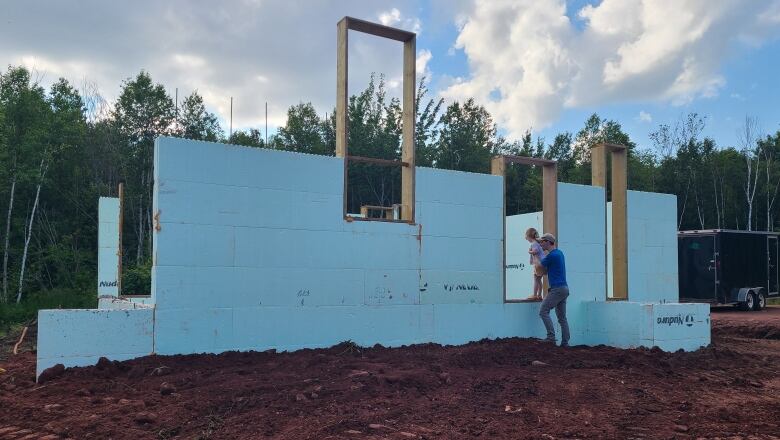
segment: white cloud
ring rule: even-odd
[[[399,27],[416,33],[420,33],[422,29],[421,21],[417,17],[403,18],[400,10],[396,8],[389,9],[391,10],[380,12],[378,15],[378,19],[380,23],[386,26]]]
[[[416,74],[419,79],[425,76],[430,80],[431,71],[428,68],[428,62],[432,59],[432,54],[429,50],[425,49],[418,52],[416,59]]]
[[[314,2],[299,0],[213,2],[202,0],[111,2],[92,0],[68,4],[54,0],[30,0],[23,2],[3,2],[0,30],[0,69],[7,64],[34,67],[46,86],[62,75],[78,86],[85,80],[96,83],[109,102],[117,98],[122,80],[136,76],[142,68],[150,73],[154,81],[164,84],[172,96],[176,87],[181,98],[197,88],[210,111],[217,112],[226,127],[232,95],[234,126],[240,128],[264,126],[266,100],[269,108],[269,125],[273,127],[285,123],[287,107],[310,100],[321,114],[332,111],[335,103],[336,23],[345,15],[375,21],[387,8],[381,4],[359,0],[326,0]],[[350,93],[364,88],[371,72],[384,73],[387,78],[400,78],[402,71],[402,45],[354,32],[350,34]],[[393,25],[410,31],[422,26],[414,15],[419,8],[412,0],[402,0],[394,4],[398,22]]]
[[[442,92],[442,96],[451,99],[475,98],[486,106],[512,137],[519,137],[528,128],[544,128],[556,120],[564,108],[601,105],[606,103],[651,100],[660,100],[679,105],[695,99],[716,97],[727,81],[718,71],[732,44],[749,39],[760,42],[780,30],[780,24],[774,19],[780,10],[780,1],[775,0],[770,4],[759,2],[691,0],[685,2],[604,0],[596,5],[587,5],[574,13],[583,26],[581,30],[568,18],[565,0],[494,0],[473,3],[465,16],[455,47],[464,51],[468,59],[471,75],[468,79],[455,82]]]
[[[651,114],[648,113],[642,110],[641,110],[636,118],[636,120],[646,123],[650,123],[652,122],[652,118]]]

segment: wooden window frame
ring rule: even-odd
[[[524,302],[536,302],[522,299],[507,299],[506,272],[506,170],[507,164],[519,164],[533,166],[540,166],[542,170],[542,192],[543,232],[555,235],[558,242],[556,246],[561,242],[557,232],[558,220],[557,167],[557,161],[538,158],[507,155],[501,155],[492,157],[491,164],[491,174],[503,177],[504,184],[502,212],[503,232],[503,251],[502,256],[503,298],[505,303]]]
[[[415,155],[414,138],[415,124],[416,48],[416,34],[406,31],[350,17],[344,17],[337,23],[337,93],[336,116],[336,157],[344,158],[344,206],[343,211],[344,219],[348,221],[376,221],[414,223],[415,219]],[[402,42],[404,46],[403,58],[402,99],[402,157],[400,161],[354,156],[350,156],[348,152],[348,30],[356,31]],[[383,166],[401,166],[401,210],[400,220],[356,217],[349,216],[347,199],[349,162],[360,162]]]
[[[605,189],[604,211],[606,216],[607,190],[607,153],[611,155],[611,166],[612,226],[611,238],[612,248],[612,257],[613,297],[608,297],[608,289],[605,289],[605,296],[607,300],[621,301],[628,300],[628,250],[627,227],[627,159],[628,151],[626,146],[608,143],[600,143],[591,147],[592,171],[592,186],[598,186]],[[608,273],[605,281],[608,286]],[[606,236],[606,221],[605,223],[605,238]],[[607,264],[605,258],[605,270]]]

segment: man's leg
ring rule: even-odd
[[[568,346],[569,341],[570,337],[570,333],[567,319],[566,314],[566,300],[569,295],[568,287],[560,289],[560,294],[562,298],[555,307],[556,315],[561,328],[562,336],[561,342],[561,346]]]
[[[546,339],[555,343],[555,334],[554,327],[549,315],[551,309],[556,307],[561,300],[561,296],[557,293],[558,289],[554,288],[549,291],[547,295],[541,303],[539,315],[546,329],[547,335]]]

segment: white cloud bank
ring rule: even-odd
[[[49,84],[62,75],[78,87],[85,79],[96,84],[109,101],[117,97],[122,80],[135,76],[142,69],[148,71],[154,80],[165,85],[172,96],[178,86],[180,99],[196,89],[202,95],[209,110],[217,112],[226,127],[230,109],[230,96],[234,98],[233,127],[263,127],[265,114],[265,101],[269,102],[269,126],[274,127],[285,123],[287,107],[310,100],[322,115],[333,110],[336,91],[336,24],[345,14],[372,21],[381,20],[392,26],[419,32],[422,24],[413,14],[419,9],[412,0],[399,0],[390,11],[384,4],[359,0],[239,0],[220,2],[201,0],[140,0],[129,2],[90,0],[67,2],[52,0],[3,1],[0,17],[0,68],[4,71],[6,65],[25,65],[43,76],[42,83]],[[354,93],[364,87],[371,72],[385,73],[387,78],[400,78],[402,71],[402,45],[355,33],[350,34],[350,92]],[[418,62],[424,71],[431,54],[421,51]]]
[[[455,47],[463,50],[468,58],[471,77],[459,79],[441,93],[445,98],[462,100],[473,97],[485,105],[512,137],[519,137],[527,128],[541,129],[553,123],[565,108],[597,105],[612,102],[659,100],[682,104],[696,98],[716,96],[726,81],[718,71],[722,62],[741,42],[759,43],[780,29],[780,1],[698,0],[604,0],[596,6],[587,5],[575,14],[582,23],[574,23],[568,18],[564,0],[493,0],[475,2],[462,17],[462,26]]]

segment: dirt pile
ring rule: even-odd
[[[35,357],[29,352],[0,362],[5,372],[0,375],[0,438],[37,438],[155,439],[178,438],[223,439],[275,438],[282,439],[359,438],[363,439],[506,438],[750,438],[780,438],[780,375],[780,341],[741,335],[739,318],[722,319],[714,312],[714,345],[694,353],[665,353],[656,349],[622,350],[605,347],[577,347],[562,349],[536,341],[513,338],[448,348],[432,344],[390,349],[376,346],[366,349],[347,343],[323,350],[304,350],[292,353],[226,353],[219,355],[153,356],[126,362],[103,361],[96,367],[72,369],[44,384],[34,383]],[[769,318],[767,325],[780,327]]]

